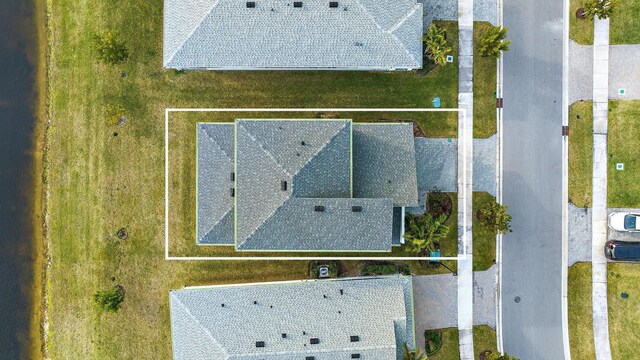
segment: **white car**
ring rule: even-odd
[[[640,232],[640,214],[627,212],[615,212],[609,215],[609,227],[614,230],[618,231],[633,232]]]

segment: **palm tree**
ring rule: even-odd
[[[613,0],[589,0],[585,3],[584,10],[584,14],[592,21],[596,16],[600,19],[606,19],[611,16],[615,8],[617,1]]]
[[[403,237],[406,240],[411,251],[423,256],[426,251],[435,251],[434,243],[438,243],[442,239],[447,236],[449,229],[445,224],[446,216],[442,213],[438,218],[434,218],[431,214],[427,214],[427,215],[416,217],[409,215],[409,225]]]
[[[485,57],[491,57],[500,58],[502,52],[509,50],[509,44],[512,42],[509,40],[505,40],[507,33],[507,28],[498,26],[491,26],[482,36],[481,41],[481,45],[479,49],[480,54]]]
[[[415,350],[411,350],[407,344],[406,343],[402,346],[404,347],[404,351],[403,360],[426,360],[429,358],[425,355],[427,354],[422,353],[422,350],[418,348]]]
[[[425,50],[425,56],[436,64],[442,66],[446,65],[446,58],[449,53],[451,53],[452,49],[448,44],[445,37],[445,30],[432,23],[428,29],[427,34],[423,35],[423,41],[426,45]]]

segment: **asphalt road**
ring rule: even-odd
[[[508,37],[513,41],[510,49],[504,56],[504,129],[503,199],[513,217],[512,224],[513,232],[503,237],[503,270],[502,285],[504,351],[525,360],[534,359],[559,360],[564,358],[561,318],[562,174],[562,22],[563,6],[560,0],[510,0],[504,2],[504,23],[509,29]],[[520,303],[514,302],[518,296]]]

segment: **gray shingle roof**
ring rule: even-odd
[[[418,206],[418,196],[416,170],[415,150],[412,123],[387,123],[383,124],[353,124],[353,197],[380,198],[386,197],[394,199],[394,206]]]
[[[199,124],[198,154],[199,164],[198,173],[198,240],[200,244],[235,244],[237,250],[256,251],[391,251],[392,241],[398,242],[399,233],[397,210],[393,208],[417,200],[417,189],[411,124],[365,125],[352,124],[350,120],[263,120],[237,119],[235,125]],[[231,168],[225,155],[234,148],[235,169]],[[232,201],[229,193],[230,185],[234,186],[235,196]],[[235,183],[229,183],[229,174],[235,171]],[[323,206],[322,211],[316,211],[315,206]],[[353,206],[360,207],[360,211],[353,211]],[[354,181],[352,194],[352,168]],[[235,128],[235,144],[232,134]]]
[[[256,8],[247,8],[245,0],[165,0],[164,21],[163,66],[169,68],[187,69],[194,68],[245,69],[317,68],[377,69],[413,69],[422,67],[422,5],[414,0],[339,0],[339,8],[330,8],[327,1],[303,1],[302,8],[294,8],[291,3],[277,0],[255,0]]]
[[[197,187],[197,244],[230,245],[234,244],[233,231],[233,198],[230,192],[233,187],[230,174],[234,171],[233,166],[234,151],[233,146],[233,138],[234,124],[205,124],[199,123],[197,127],[197,162],[198,166]]]
[[[274,359],[283,360],[299,360],[312,355],[317,360],[334,360],[350,358],[350,354],[359,353],[363,359],[374,360],[402,359],[402,347],[405,342],[414,347],[412,286],[410,277],[390,277],[291,282],[234,286],[217,286],[193,288],[170,291],[171,324],[174,358],[180,360],[210,359],[215,360],[231,359],[244,360]],[[318,338],[319,344],[310,344],[310,338]],[[360,341],[350,342],[350,336],[358,336]],[[265,347],[256,347],[256,342],[264,342]]]

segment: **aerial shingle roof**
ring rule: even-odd
[[[230,194],[234,184],[232,178],[234,158],[233,139],[234,124],[225,123],[217,124],[197,124],[197,173],[197,243],[203,245],[230,245],[234,244],[233,231],[234,214],[233,207],[233,198]]]
[[[235,244],[237,250],[252,251],[391,251],[392,243],[398,243],[400,228],[397,206],[417,204],[417,192],[415,162],[411,124],[362,125],[352,124],[351,120],[287,119],[237,119],[235,124],[199,124],[198,151],[198,244]]]
[[[248,7],[245,0],[165,0],[164,21],[163,65],[167,68],[188,69],[262,69],[303,68],[382,69],[414,69],[422,67],[422,5],[414,0],[340,0],[336,8],[329,7],[329,1],[302,1],[302,7],[293,7],[293,2],[274,0],[254,0],[255,7]]]
[[[402,359],[402,347],[405,342],[411,347],[415,346],[413,319],[412,285],[410,277],[395,276],[389,277],[287,282],[263,284],[199,287],[170,291],[171,326],[174,358],[178,360],[208,359],[213,360],[233,359],[242,360],[274,359],[282,360],[303,359],[308,356],[314,356],[316,360],[349,359],[351,354],[359,353],[363,359],[374,360]],[[357,341],[351,341],[352,336],[357,337]]]

